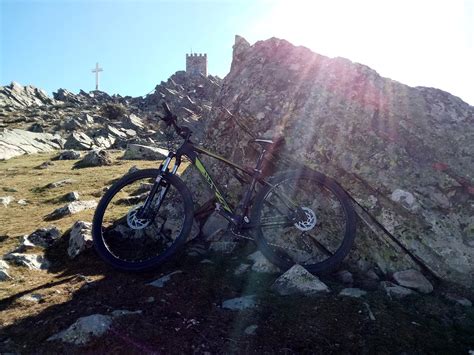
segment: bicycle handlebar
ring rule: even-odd
[[[188,140],[192,133],[192,131],[187,127],[180,127],[177,123],[177,116],[172,113],[169,107],[166,102],[162,102],[162,106],[165,112],[165,116],[164,117],[160,117],[168,126],[172,125],[174,128],[177,134],[183,138]]]

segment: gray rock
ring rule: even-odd
[[[464,297],[460,296],[456,294],[450,293],[448,293],[444,295],[448,300],[465,307],[470,307],[472,306],[472,302],[468,299]]]
[[[95,337],[99,337],[105,334],[110,328],[115,318],[131,315],[141,314],[143,311],[114,310],[111,315],[95,314],[79,318],[70,326],[66,329],[48,338],[47,341],[60,341],[66,343],[78,345],[85,345]]]
[[[50,152],[54,150],[61,149],[63,141],[59,135],[54,135],[47,133],[36,133],[18,129],[6,129],[2,132],[0,132],[0,160],[5,160],[17,156],[25,154],[33,154],[43,152]]]
[[[344,296],[356,298],[359,298],[367,294],[367,292],[358,288],[344,288],[339,294],[340,296]]]
[[[408,288],[403,287],[387,281],[382,281],[380,284],[381,287],[386,293],[389,297],[393,297],[399,299],[412,295],[416,295],[416,292]]]
[[[72,184],[76,182],[76,180],[72,179],[63,179],[65,180],[61,180],[53,182],[48,184],[43,188],[48,189],[62,187],[66,185]]]
[[[303,294],[308,295],[313,295],[330,292],[328,286],[321,281],[315,276],[308,272],[305,268],[300,265],[295,265],[278,278],[275,281],[271,287],[271,289],[281,295]]]
[[[7,270],[9,269],[9,265],[3,260],[0,260],[0,281],[4,281],[12,279]]]
[[[206,247],[200,244],[196,244],[187,248],[187,252],[186,252],[188,256],[201,256],[207,253]]]
[[[0,204],[1,204],[5,207],[7,207],[10,203],[14,201],[14,198],[11,196],[3,196],[5,197],[0,197]]]
[[[124,121],[124,127],[135,130],[139,130],[144,129],[144,124],[141,119],[141,118],[135,115],[136,114],[132,114],[128,116],[127,116]]]
[[[81,221],[76,221],[73,226],[70,233],[68,249],[68,254],[71,259],[75,258],[78,255],[87,248],[91,248],[93,244],[92,235],[92,224],[87,222]]]
[[[33,303],[38,303],[42,301],[44,297],[40,294],[36,293],[31,293],[33,294],[28,294],[21,297],[20,296],[20,300]]]
[[[238,244],[237,242],[227,241],[214,241],[209,244],[209,250],[213,251],[214,252],[226,254],[232,253]]]
[[[49,168],[53,166],[55,166],[55,164],[54,163],[50,161],[46,161],[35,167],[35,169],[42,170],[48,169]]]
[[[92,315],[80,318],[68,328],[48,338],[47,341],[53,341],[58,340],[67,343],[78,345],[85,345],[94,337],[99,337],[105,334],[110,328],[113,322],[113,317],[100,314],[94,314]]]
[[[58,156],[54,157],[53,160],[75,160],[80,159],[81,155],[80,153],[74,150],[67,150],[60,152]]]
[[[85,155],[83,159],[75,163],[73,167],[74,169],[90,167],[104,166],[112,164],[112,159],[110,155],[106,150],[102,149],[94,149]]]
[[[65,143],[64,146],[65,149],[71,149],[86,150],[90,149],[94,147],[94,142],[88,135],[83,132],[74,132],[70,134]]]
[[[270,262],[260,251],[257,251],[247,257],[254,262],[251,269],[256,272],[263,273],[277,273],[279,272],[279,268]]]
[[[30,269],[35,270],[44,270],[49,268],[50,264],[48,260],[44,256],[40,255],[33,254],[13,253],[9,253],[4,256],[4,260],[11,261],[16,264],[20,266],[24,266]]]
[[[431,283],[426,279],[426,277],[418,271],[413,269],[403,271],[395,272],[393,275],[393,279],[400,285],[404,287],[410,288],[425,294],[433,292],[433,287]]]
[[[337,277],[342,283],[347,284],[352,284],[354,280],[353,281],[353,277],[352,273],[347,270],[342,270],[338,272],[337,273]]]
[[[26,206],[28,203],[28,201],[24,199],[21,199],[17,201],[18,204],[24,206]]]
[[[170,280],[173,275],[182,273],[182,271],[181,270],[177,270],[158,279],[152,282],[147,284],[148,285],[160,288],[163,288],[168,281],[170,281]]]
[[[249,326],[244,329],[244,333],[247,335],[255,335],[256,331],[258,327],[258,325],[251,325]]]
[[[94,200],[89,200],[85,201],[75,201],[68,204],[62,207],[58,208],[51,213],[49,215],[45,216],[45,220],[54,220],[62,218],[70,215],[75,214],[87,209],[93,209],[97,206],[97,202]]]
[[[378,281],[380,278],[376,272],[372,269],[370,269],[366,272],[366,276],[371,280]]]
[[[49,227],[40,228],[35,231],[26,237],[25,240],[26,243],[30,243],[35,246],[39,246],[45,248],[49,247],[57,241],[61,235],[60,231],[57,227],[53,226],[47,226]]]
[[[208,218],[204,224],[201,230],[202,235],[207,239],[211,239],[217,234],[221,232],[226,230],[229,224],[229,221],[216,212],[213,212]]]
[[[254,295],[247,295],[249,296],[244,296],[226,300],[222,303],[222,308],[232,310],[242,310],[255,308],[258,304],[256,300],[256,296]]]
[[[245,273],[250,269],[250,265],[248,264],[240,264],[234,271],[234,275],[239,276]]]
[[[77,191],[73,191],[68,193],[63,196],[62,200],[70,202],[77,201],[80,199],[80,196],[78,192]]]
[[[43,133],[44,132],[44,128],[43,127],[40,123],[36,122],[29,126],[28,131],[33,132],[39,133]]]
[[[129,160],[161,160],[165,159],[168,153],[165,149],[147,146],[136,144],[128,144],[122,159]]]

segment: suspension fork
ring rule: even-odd
[[[181,159],[177,157],[175,163],[171,172],[169,172],[169,166],[174,156],[174,154],[170,152],[165,161],[161,164],[160,169],[160,173],[155,180],[151,190],[146,199],[144,204],[136,216],[141,219],[154,218],[151,214],[152,213],[156,214],[160,207],[162,202],[164,199],[169,188],[169,184],[163,185],[162,181],[164,174],[176,174],[177,171],[181,163]],[[150,208],[152,202],[160,186],[163,187],[160,191],[160,194],[154,208]]]

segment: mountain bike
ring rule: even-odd
[[[169,126],[173,128],[183,142],[176,151],[171,151],[157,169],[146,169],[127,174],[110,187],[100,201],[94,215],[92,228],[94,244],[99,255],[107,262],[116,268],[129,271],[143,271],[157,267],[174,255],[185,243],[190,233],[194,218],[194,204],[190,190],[177,174],[184,157],[197,169],[215,195],[215,211],[228,221],[228,230],[234,234],[254,241],[265,257],[284,271],[298,263],[314,274],[333,270],[347,256],[353,243],[356,232],[355,212],[346,193],[336,181],[320,173],[305,167],[276,174],[268,179],[262,174],[265,156],[275,144],[271,139],[257,138],[252,141],[261,147],[254,169],[243,167],[220,156],[194,144],[191,140],[192,131],[187,127],[177,125],[177,118],[164,102],[163,107],[165,114],[161,119]],[[228,202],[200,159],[200,154],[206,155],[223,163],[247,177],[247,186],[238,205],[234,208]]]

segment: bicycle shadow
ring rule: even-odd
[[[120,272],[105,264],[92,249],[88,249],[72,260],[67,255],[68,238],[62,238],[55,246],[46,250],[45,257],[53,263],[47,273],[53,277],[49,282],[17,293],[0,301],[1,321],[4,325],[0,329],[0,352],[52,353],[80,353],[84,350],[101,353],[110,351],[109,346],[120,346],[118,352],[128,351],[132,353],[153,353],[156,346],[156,334],[173,334],[169,331],[181,326],[186,318],[199,319],[210,318],[206,314],[216,308],[211,300],[221,298],[221,292],[230,292],[228,288],[224,288],[215,290],[214,281],[227,271],[222,267],[217,267],[213,264],[201,264],[198,258],[178,254],[155,271],[140,274]],[[115,320],[110,332],[119,336],[114,340],[107,339],[110,337],[94,338],[83,348],[57,341],[49,342],[48,338],[72,325],[78,318],[95,314],[111,315],[115,310],[142,311],[145,316],[137,314]],[[180,283],[173,286],[173,280],[164,289],[147,286],[150,282],[177,270],[183,270],[178,276],[172,276]],[[134,328],[147,329],[141,325],[157,321],[170,323],[159,329],[152,327],[138,335],[123,334],[129,323],[140,323]],[[22,297],[29,294],[40,294],[42,298],[36,303],[25,301]],[[205,279],[205,285],[201,285],[203,278],[197,275],[205,268],[210,274]],[[196,333],[187,335],[196,339]],[[15,319],[11,324],[7,319]],[[185,291],[192,288],[193,293]],[[201,292],[202,296],[193,297]]]

